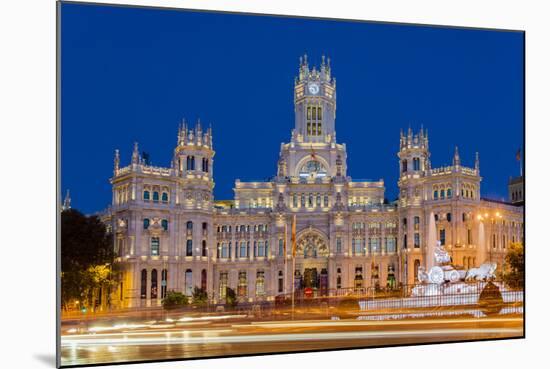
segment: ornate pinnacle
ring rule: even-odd
[[[132,155],[132,164],[139,164],[139,149],[138,144],[136,141],[134,144],[134,147]]]
[[[458,166],[460,166],[460,158],[458,148],[458,146],[455,146],[455,151],[453,161],[453,165]]]
[[[119,169],[120,161],[119,150],[117,149],[115,149],[114,166],[114,170],[115,174],[117,173]]]

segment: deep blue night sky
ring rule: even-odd
[[[399,131],[410,126],[417,130],[422,123],[429,131],[432,167],[451,163],[455,144],[459,146],[463,164],[473,166],[475,151],[480,153],[483,197],[506,198],[508,177],[520,174],[515,152],[523,145],[523,33],[258,16],[68,4],[62,4],[62,32],[61,189],[70,189],[74,207],[88,214],[105,208],[111,202],[111,188],[108,180],[112,174],[114,149],[121,149],[121,165],[128,165],[134,141],[138,141],[141,150],[149,152],[153,165],[169,166],[176,140],[177,128],[182,118],[193,124],[199,117],[204,125],[212,124],[214,134],[216,199],[232,199],[234,180],[260,180],[275,175],[280,142],[288,142],[293,124],[293,85],[300,55],[307,53],[311,63],[319,64],[323,53],[331,58],[333,75],[337,78],[337,140],[348,145],[348,175],[356,179],[385,179],[386,197],[392,201],[397,195]]]

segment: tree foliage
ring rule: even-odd
[[[226,304],[231,307],[232,307],[236,306],[238,302],[236,294],[234,289],[230,288],[231,287],[226,287]]]
[[[507,254],[505,258],[506,264],[506,270],[503,274],[503,280],[509,287],[514,288],[519,288],[523,287],[524,283],[524,275],[525,271],[524,264],[524,247],[522,243],[511,243],[508,249]]]
[[[202,288],[195,286],[192,293],[193,299],[193,305],[200,306],[204,306],[207,304],[208,296],[206,290]]]
[[[111,235],[107,232],[105,226],[97,216],[86,216],[74,209],[62,211],[61,218],[61,295],[63,307],[67,305],[70,301],[77,300],[81,302],[81,306],[91,306],[95,296],[101,287],[106,288],[117,282],[113,276],[113,267],[114,253]]]
[[[166,296],[162,301],[162,305],[165,310],[169,310],[179,308],[188,305],[188,297],[182,293],[180,292],[172,291],[172,290],[167,292]]]

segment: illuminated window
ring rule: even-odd
[[[160,253],[160,239],[157,237],[152,237],[150,243],[151,241],[150,247],[151,245],[151,255],[154,256],[158,256]]]
[[[247,275],[246,271],[239,271],[238,278],[237,295],[240,297],[246,297],[247,295]]]
[[[185,294],[188,296],[192,296],[193,289],[193,285],[192,270],[190,269],[186,269],[185,274]]]
[[[142,269],[141,274],[141,288],[140,295],[141,299],[146,299],[147,289],[147,271],[146,269]]]
[[[265,282],[264,271],[260,270],[258,272],[257,270],[256,283],[256,295],[258,296],[265,295]]]
[[[222,299],[226,297],[227,288],[228,278],[228,273],[226,272],[220,272],[219,279],[219,294]]]
[[[161,298],[165,298],[166,297],[167,287],[167,278],[168,274],[166,269],[163,269],[161,273]]]
[[[153,269],[151,273],[151,299],[156,299],[158,296],[158,279],[157,270],[155,269]]]

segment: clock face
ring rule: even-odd
[[[310,93],[315,95],[316,94],[319,92],[319,85],[315,83],[311,83],[313,84],[309,84],[308,89]]]

